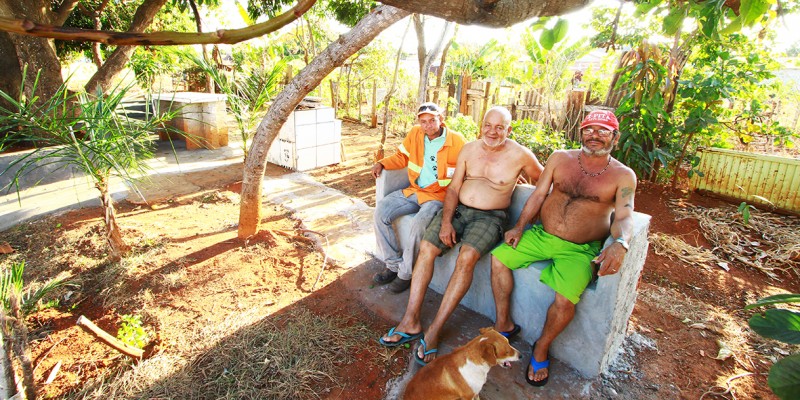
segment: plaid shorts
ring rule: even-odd
[[[482,256],[490,252],[502,239],[508,216],[507,210],[482,210],[459,204],[453,215],[452,224],[456,234],[457,241],[474,248]],[[442,220],[442,210],[440,210],[428,226],[422,239],[429,242],[444,252],[449,249],[439,238]]]

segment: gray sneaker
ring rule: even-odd
[[[397,272],[392,271],[386,267],[382,272],[376,273],[373,277],[374,282],[381,285],[389,283],[395,280],[397,276]]]
[[[401,278],[397,278],[393,280],[389,286],[389,288],[392,292],[397,293],[401,293],[409,288],[411,283],[411,280],[405,280]]]

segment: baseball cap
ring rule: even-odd
[[[439,107],[435,103],[431,102],[426,102],[422,104],[421,104],[418,110],[417,116],[418,116],[424,113],[431,114],[437,116],[441,115],[441,111]]]
[[[605,110],[596,110],[591,112],[587,115],[583,121],[580,126],[581,129],[587,126],[594,125],[598,125],[610,130],[618,130],[619,126],[618,121],[613,112]]]

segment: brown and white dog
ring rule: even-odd
[[[491,328],[483,328],[479,330],[481,335],[473,339],[465,345],[455,349],[452,353],[438,357],[426,366],[420,369],[408,384],[404,394],[404,400],[411,400],[464,399],[468,400],[477,399],[480,391],[486,381],[489,370],[496,365],[500,365],[505,368],[510,368],[510,362],[520,360],[520,353],[510,345],[507,338]]]

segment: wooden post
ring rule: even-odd
[[[567,96],[567,100],[565,118],[563,125],[566,138],[573,141],[579,141],[580,139],[578,128],[579,124],[582,119],[586,98],[586,90],[571,90]]]
[[[376,110],[377,94],[377,85],[376,80],[373,80],[372,95],[371,117],[370,122],[370,128],[377,128],[377,114]]]
[[[330,82],[331,98],[332,106],[334,110],[335,114],[337,112],[338,106],[337,85],[336,81],[332,80]]]
[[[488,109],[489,100],[490,94],[490,88],[491,82],[487,81],[485,84],[484,93],[484,98],[482,110],[480,119],[483,115],[484,116]]]
[[[461,91],[459,95],[460,103],[459,112],[464,115],[469,115],[468,91],[471,86],[471,76],[464,74],[462,76]]]

